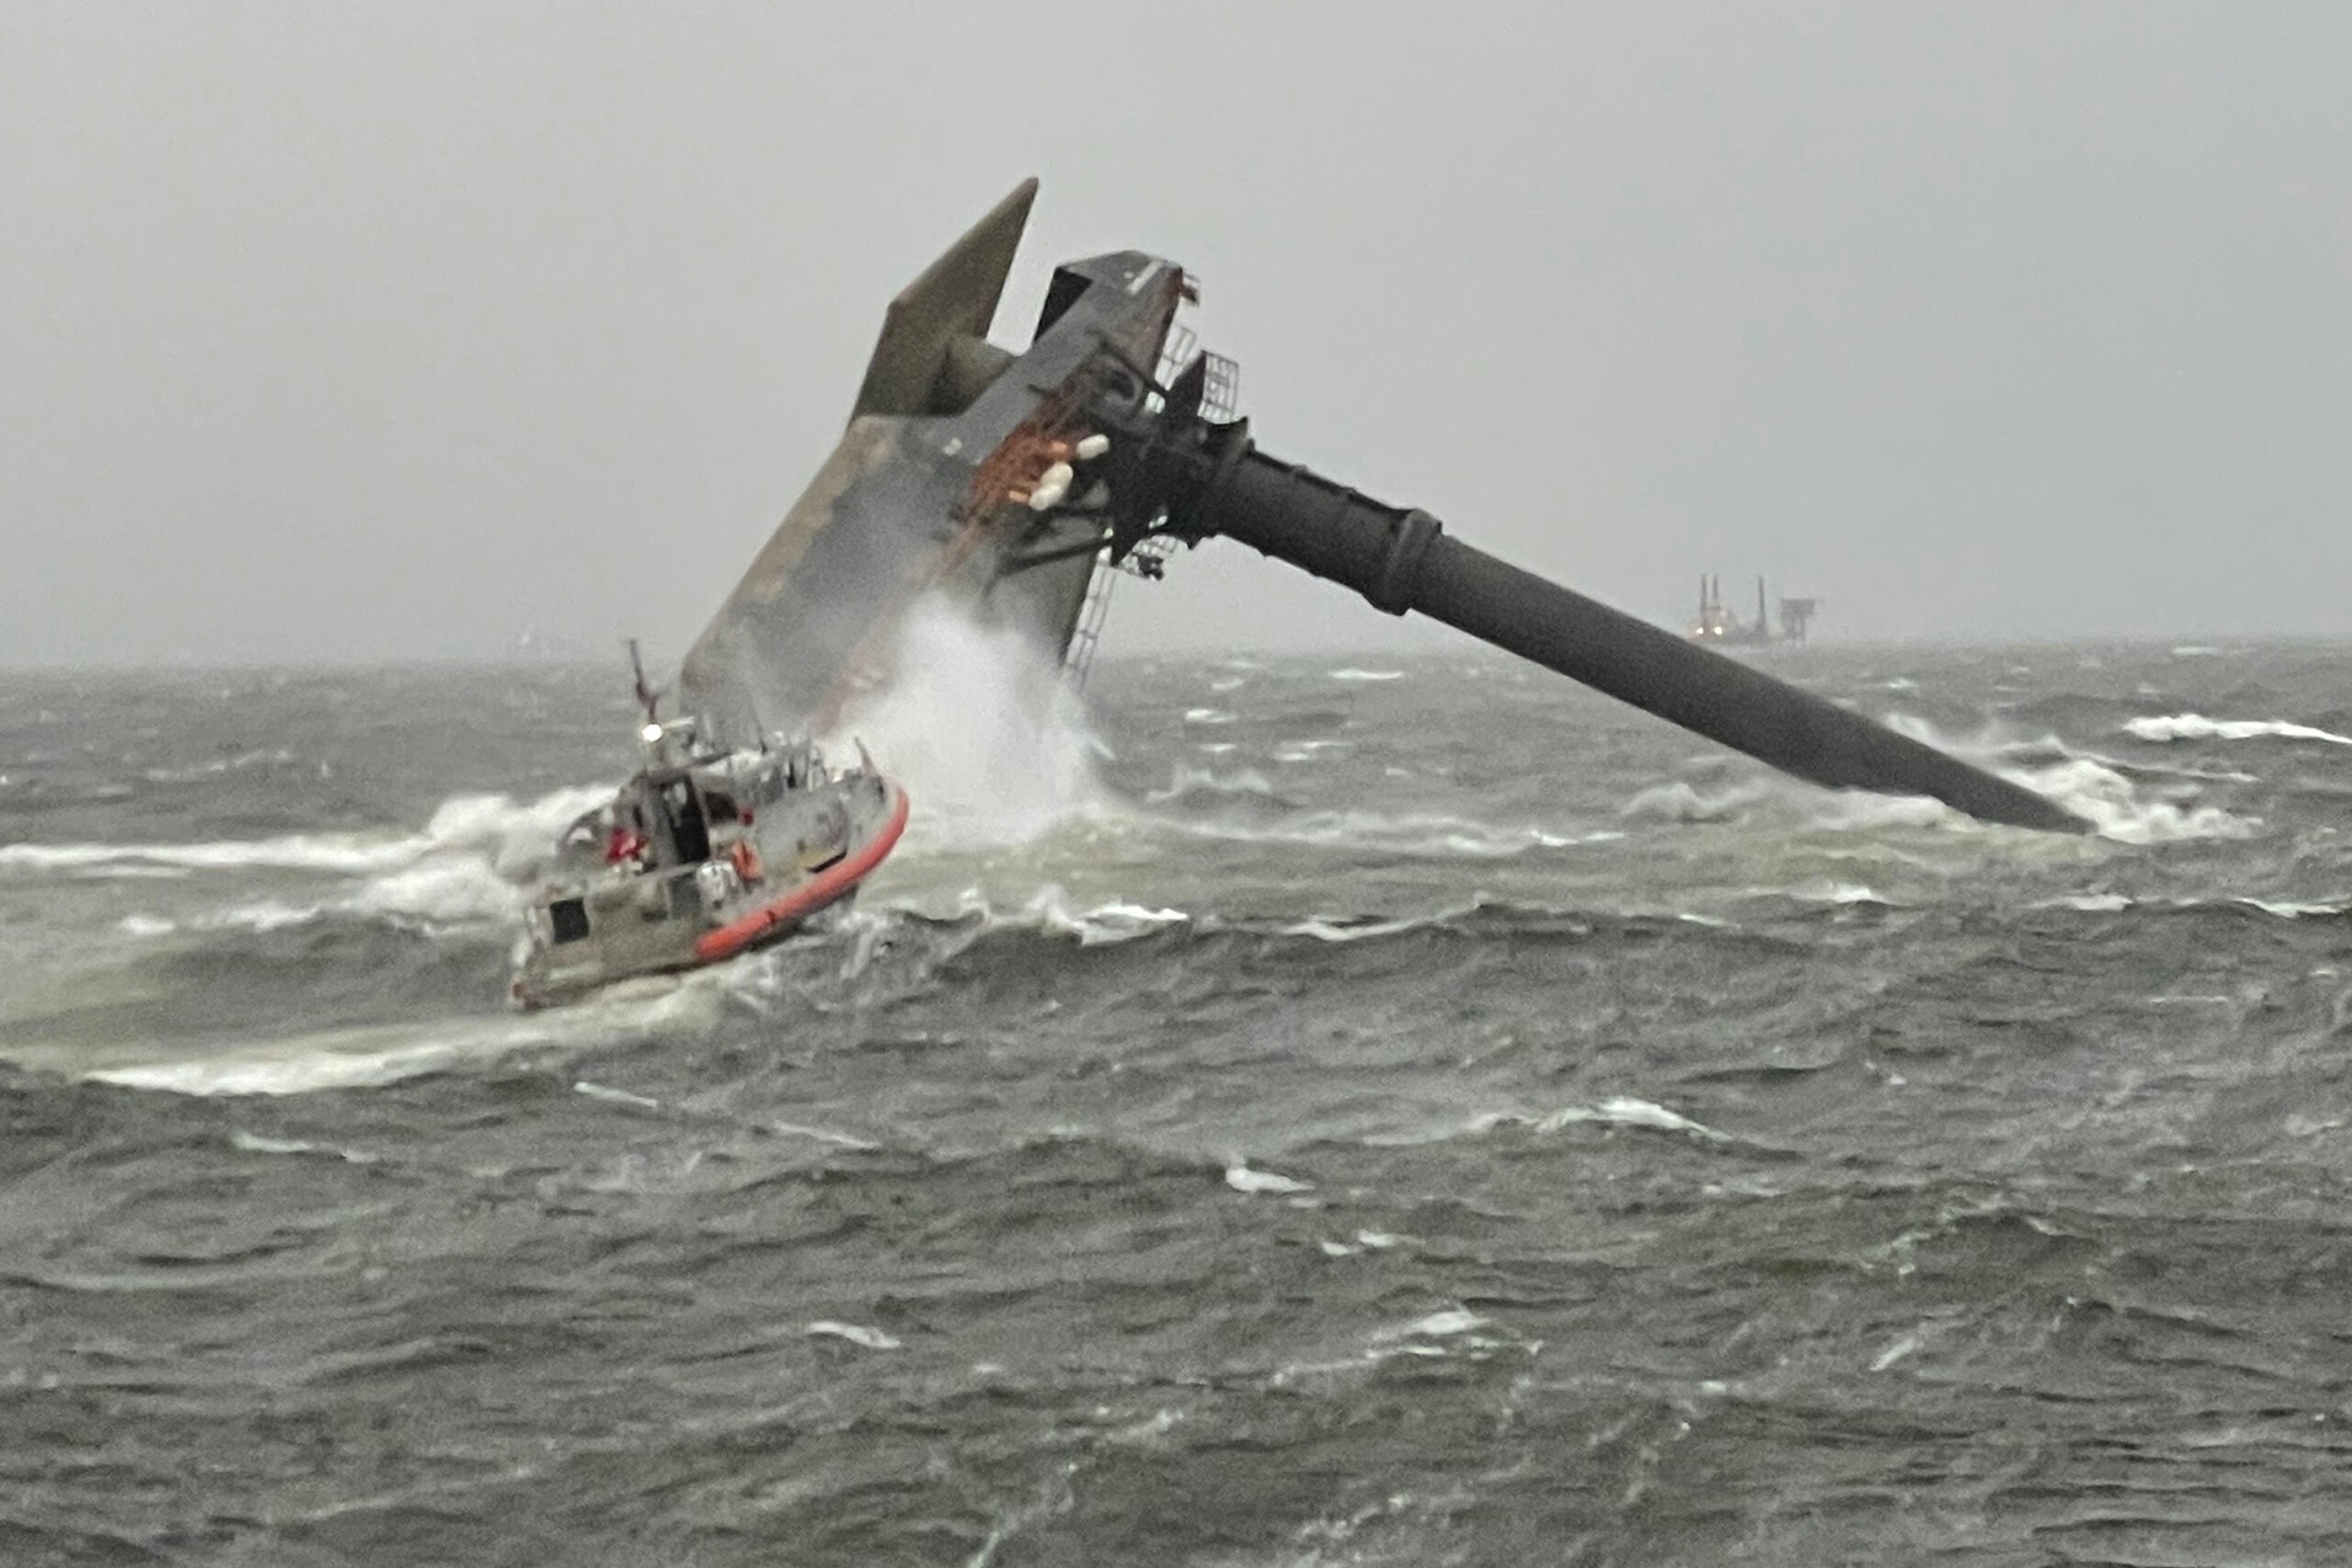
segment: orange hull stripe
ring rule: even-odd
[[[832,866],[783,897],[696,939],[695,955],[705,962],[716,962],[734,955],[786,922],[797,920],[818,911],[847,894],[889,854],[906,827],[910,805],[906,793],[894,783],[890,786],[896,799],[890,820],[863,850]]]

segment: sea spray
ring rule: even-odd
[[[1091,811],[1102,797],[1092,762],[1099,747],[1084,725],[1082,705],[1048,653],[1012,628],[984,626],[953,606],[927,604],[917,608],[902,629],[889,684],[853,704],[823,743],[837,760],[861,743],[909,791],[918,830],[909,848],[1028,843],[1062,820]]]

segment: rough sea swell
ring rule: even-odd
[[[1496,660],[1133,661],[1099,671],[1084,731],[956,732],[946,708],[873,716],[868,738],[924,806],[904,848],[834,928],[724,968],[526,1018],[501,1006],[515,877],[590,784],[625,768],[628,699],[607,672],[546,669],[0,678],[0,1561],[31,1563],[724,1563],[2336,1562],[2352,1558],[2352,649],[1795,650],[1771,668],[2061,792],[2106,830],[2077,841],[1981,828],[1919,803],[1843,800],[1790,784],[1534,671]]]

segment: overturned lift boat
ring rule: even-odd
[[[831,771],[811,743],[770,738],[752,747],[725,750],[704,740],[693,717],[662,722],[650,713],[640,737],[645,763],[606,804],[573,821],[558,844],[553,865],[533,887],[515,953],[510,996],[525,1009],[567,1000],[620,979],[718,962],[784,936],[849,897],[895,846],[907,822],[909,799],[863,755],[856,768]]]
[[[1724,655],[1507,564],[1450,536],[1429,513],[1384,503],[1260,449],[1232,404],[1232,362],[1198,352],[1175,313],[1199,292],[1185,269],[1159,256],[1125,251],[1065,264],[1054,272],[1029,345],[1014,353],[987,339],[1036,187],[1025,181],[893,300],[841,442],[688,654],[679,679],[684,704],[722,738],[760,734],[760,717],[822,734],[866,688],[888,680],[899,620],[926,594],[963,602],[1082,670],[1114,570],[1156,578],[1169,551],[1221,535],[1352,590],[1389,614],[1420,613],[1819,785],[1931,796],[1984,821],[2075,833],[2089,826],[2054,802]]]
[[[540,1000],[625,974],[706,963],[782,931],[854,886],[903,829],[905,797],[868,769],[813,780],[762,720],[799,735],[829,732],[863,691],[885,682],[904,615],[927,595],[958,602],[1082,668],[1114,570],[1157,578],[1170,549],[1223,536],[1358,592],[1385,613],[1425,615],[1824,787],[1927,795],[1989,822],[2073,833],[2089,826],[2053,801],[1683,637],[1509,565],[1450,536],[1428,512],[1387,504],[1261,450],[1232,406],[1233,365],[1194,349],[1175,314],[1198,290],[1181,265],[1136,251],[1067,263],[1054,272],[1029,346],[1014,353],[987,339],[1036,188],[1025,181],[892,301],[842,440],[686,656],[677,688],[693,722],[676,737],[656,724],[649,768],[581,836],[537,908],[516,995]],[[641,864],[607,863],[613,829],[633,810],[649,842]],[[713,793],[753,804],[752,820],[717,818]],[[812,840],[796,824],[821,818],[831,826]],[[733,858],[748,842],[757,876]]]

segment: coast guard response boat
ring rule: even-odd
[[[526,1009],[568,999],[619,979],[716,963],[786,935],[847,898],[894,848],[910,813],[907,795],[861,752],[859,767],[834,771],[808,741],[773,737],[730,750],[705,740],[694,717],[661,720],[639,669],[638,689],[647,715],[639,738],[644,765],[605,804],[576,819],[560,839],[553,864],[533,887],[515,953],[510,996]]]

